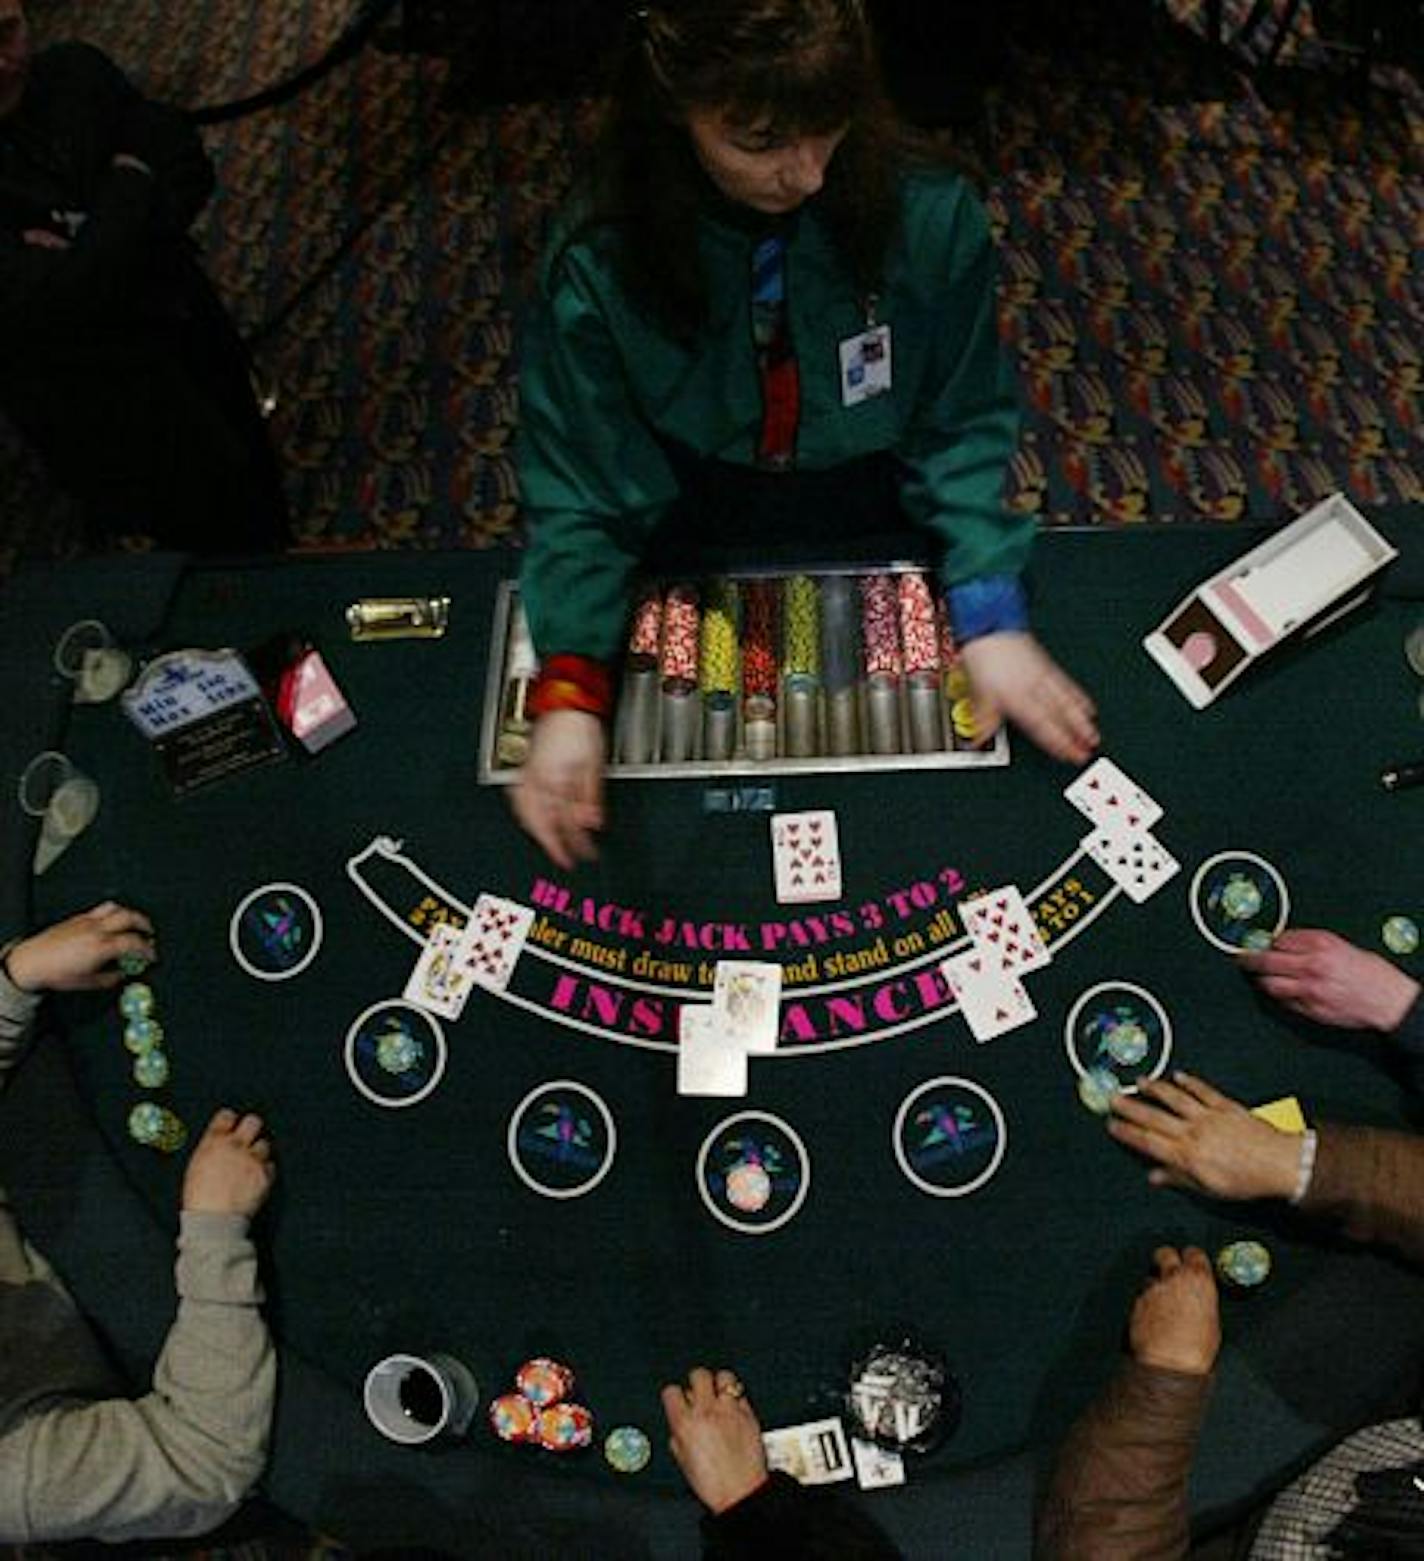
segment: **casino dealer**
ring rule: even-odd
[[[929,534],[985,737],[1006,717],[1053,756],[1080,764],[1098,742],[1092,703],[1030,634],[1022,584],[1034,523],[1004,507],[1001,492],[1018,433],[1011,375],[996,338],[991,242],[984,213],[966,182],[917,151],[890,121],[861,7],[846,0],[655,0],[630,15],[597,172],[563,216],[545,265],[522,366],[519,480],[530,531],[520,585],[541,667],[528,707],[535,720],[530,753],[511,795],[517,818],[562,868],[591,856],[603,818],[602,780],[616,664],[628,626],[632,573],[767,562],[769,552],[824,550],[827,535],[886,540],[883,559],[907,526]]]

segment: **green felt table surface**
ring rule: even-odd
[[[252,645],[281,630],[313,636],[358,716],[357,730],[320,756],[255,770],[175,802],[117,704],[73,710],[61,745],[103,788],[100,818],[34,889],[37,919],[116,896],[155,919],[162,959],[151,976],[174,1070],[166,1098],[195,1130],[220,1102],[262,1111],[277,1142],[282,1176],[267,1227],[275,1325],[287,1350],[355,1400],[366,1368],[390,1350],[442,1349],[463,1358],[492,1397],[533,1352],[567,1359],[602,1428],[629,1421],[655,1433],[645,1491],[679,1484],[658,1430],[657,1387],[696,1361],[735,1362],[768,1425],[837,1412],[848,1354],[869,1334],[908,1326],[941,1346],[964,1389],[964,1422],[950,1443],[911,1471],[916,1488],[1054,1441],[1110,1366],[1130,1298],[1158,1242],[1264,1238],[1277,1266],[1267,1290],[1229,1312],[1224,1401],[1241,1405],[1207,1501],[1224,1504],[1354,1411],[1327,1361],[1300,1375],[1278,1345],[1282,1330],[1319,1326],[1318,1295],[1363,1308],[1370,1288],[1412,1315],[1391,1269],[1329,1244],[1281,1210],[1213,1205],[1148,1187],[1144,1171],[1079,1104],[1062,1037],[1068,1009],[1094,983],[1126,979],[1155,993],[1173,1023],[1173,1058],[1250,1103],[1295,1093],[1312,1119],[1403,1123],[1408,1104],[1378,1041],[1333,1042],[1258,999],[1232,960],[1200,937],[1187,906],[1193,869],[1214,852],[1243,848],[1276,864],[1290,888],[1293,924],[1327,926],[1373,949],[1388,914],[1422,915],[1424,791],[1385,795],[1377,772],[1420,748],[1419,687],[1401,651],[1420,602],[1388,594],[1315,642],[1264,664],[1207,712],[1194,712],[1148,659],[1139,641],[1187,591],[1255,538],[1187,531],[1043,537],[1035,561],[1036,621],[1049,647],[1098,699],[1105,751],[1164,806],[1156,832],[1182,870],[1149,902],[1135,906],[1077,854],[1088,823],[1061,796],[1072,774],[1016,737],[1007,770],[777,776],[777,809],[835,809],[853,937],[819,944],[802,911],[774,902],[766,815],[705,813],[705,781],[612,782],[601,858],[570,876],[554,871],[512,824],[503,791],[475,783],[493,601],[511,560],[499,554],[296,560],[275,568],[186,571],[141,647]],[[545,904],[543,926],[689,967],[679,996],[703,1002],[715,949],[680,950],[655,935],[664,922],[740,929],[760,956],[795,963],[885,941],[890,962],[860,994],[882,993],[867,1022],[836,1017],[815,992],[781,1055],[754,1059],[744,1101],[679,1098],[673,1041],[678,998],[663,992],[640,1020],[595,1004],[589,985],[618,993],[620,977],[553,963],[531,944],[506,998],[480,991],[447,1029],[449,1064],[439,1089],[409,1110],[383,1111],[355,1093],[342,1062],[348,1026],[370,1004],[400,995],[418,948],[356,888],[347,861],[384,836],[460,903],[487,892]],[[977,1045],[958,1013],[933,1010],[895,968],[931,969],[959,892],[1014,882],[1033,900],[1071,878],[1083,925],[1054,928],[1054,962],[1026,980],[1039,1017],[995,1042]],[[698,1149],[716,1123],[742,1109],[773,1113],[797,1130],[811,1163],[804,1205],[780,1230],[742,1235],[712,1219],[695,1184]],[[891,1148],[896,1111],[922,1082],[945,1074],[974,1081],[995,1098],[1007,1126],[1003,1163],[971,1197],[931,1199],[905,1178]],[[554,1079],[594,1089],[618,1125],[612,1170],[586,1197],[539,1198],[513,1174],[505,1141],[512,1111],[530,1091]],[[170,1218],[181,1166],[126,1141],[133,1087],[114,1004],[88,999],[65,1006],[79,1085],[122,1171],[159,1218]],[[324,939],[314,963],[289,982],[256,982],[230,956],[229,921],[248,892],[274,880],[304,886],[322,907]],[[351,644],[341,614],[356,595],[442,591],[454,598],[450,633],[440,641]],[[466,1455],[494,1473],[527,1469],[537,1454],[501,1446],[479,1428]],[[599,1460],[541,1458],[560,1483],[618,1482]],[[621,938],[586,925],[605,906],[635,911],[647,936]],[[389,1457],[372,1431],[350,1437],[353,1459]],[[313,1450],[278,1437],[287,1482]],[[1278,1437],[1276,1452],[1253,1445],[1252,1426]]]

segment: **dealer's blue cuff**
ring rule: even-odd
[[[1026,597],[1021,579],[1018,575],[1002,574],[979,577],[949,586],[946,594],[955,641],[961,645],[988,634],[1006,632],[1024,632],[1030,627]]]

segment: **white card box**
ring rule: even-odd
[[[1205,708],[1263,656],[1288,641],[1313,635],[1364,601],[1373,580],[1398,552],[1341,493],[1327,498],[1198,587],[1143,642],[1144,647],[1194,708]]]

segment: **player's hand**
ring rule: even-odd
[[[595,833],[604,826],[603,778],[607,745],[601,720],[589,713],[572,710],[552,710],[539,717],[534,726],[529,753],[511,793],[511,805],[520,824],[539,843],[558,867],[568,870],[578,861],[596,858]]]
[[[68,250],[71,246],[70,242],[62,236],[47,229],[34,228],[24,230],[21,235],[22,242],[27,246],[55,251]]]
[[[670,1433],[670,1449],[694,1494],[714,1514],[720,1514],[757,1490],[769,1476],[759,1422],[735,1373],[725,1369],[714,1372],[698,1366],[689,1373],[687,1385],[674,1384],[663,1387],[661,1397]]]
[[[1162,1079],[1142,1081],[1139,1096],[1119,1094],[1112,1098],[1108,1131],[1116,1140],[1157,1163],[1148,1176],[1153,1185],[1179,1187],[1226,1199],[1289,1198],[1294,1192],[1299,1173],[1300,1136],[1282,1132],[1194,1075],[1178,1070],[1170,1083]]]
[[[1242,954],[1239,961],[1267,994],[1287,1008],[1315,1022],[1344,1029],[1372,1029],[1387,1033],[1396,1029],[1420,995],[1420,984],[1383,957],[1361,949],[1329,931],[1314,929],[1289,929],[1278,935],[1270,949]]]
[[[113,987],[124,979],[112,963],[124,952],[142,952],[150,961],[155,958],[152,924],[143,914],[108,900],[87,911],[53,925],[14,946],[6,961],[13,983],[26,992],[94,990]]]
[[[1150,1277],[1134,1305],[1129,1319],[1129,1344],[1134,1358],[1143,1365],[1196,1375],[1206,1375],[1212,1371],[1221,1343],[1218,1290],[1210,1262],[1202,1250],[1191,1246],[1180,1251],[1165,1245],[1154,1253],[1155,1276]]]
[[[252,1218],[265,1202],[276,1176],[270,1142],[265,1136],[262,1118],[250,1113],[240,1116],[229,1108],[217,1110],[190,1157],[182,1188],[182,1207],[185,1212],[230,1213]]]
[[[988,634],[970,641],[961,650],[970,683],[976,723],[982,737],[991,736],[1005,718],[1013,722],[1038,746],[1055,758],[1079,764],[1090,758],[1099,744],[1095,705],[1087,694],[1054,662],[1030,633],[1022,632]]]

